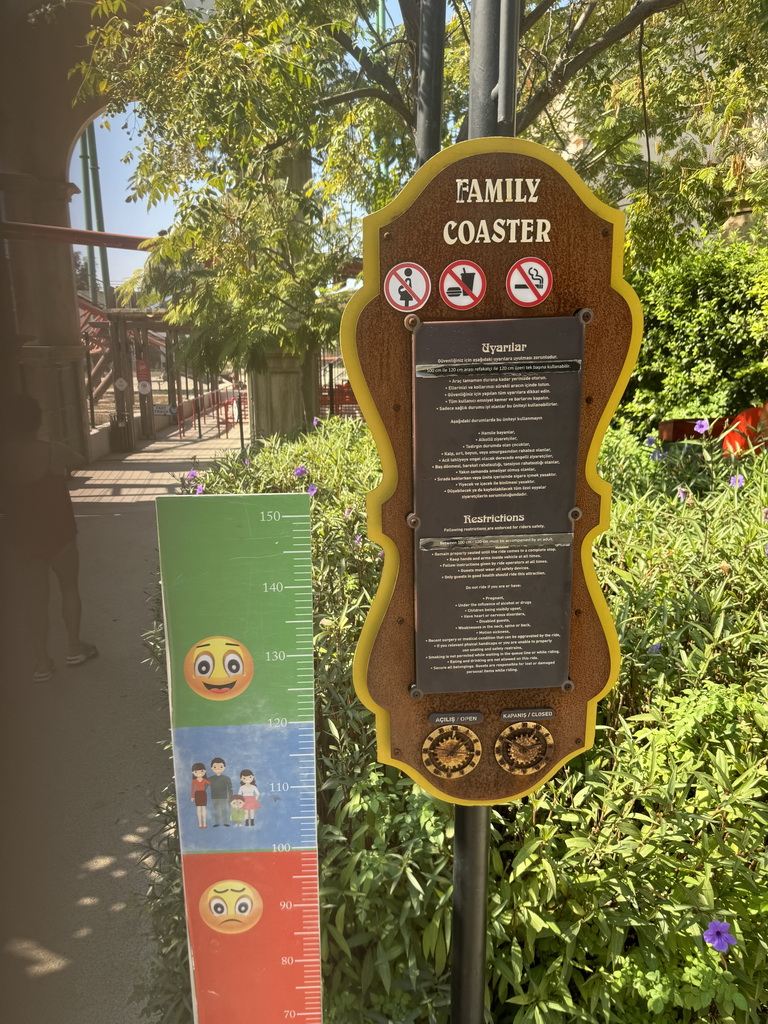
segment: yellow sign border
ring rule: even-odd
[[[380,584],[363,627],[354,659],[353,680],[358,697],[376,716],[378,761],[399,768],[430,794],[443,801],[470,806],[506,803],[519,799],[538,789],[568,761],[593,746],[596,723],[597,702],[618,682],[620,652],[614,624],[600,586],[591,556],[592,543],[610,524],[611,485],[597,473],[597,456],[611,419],[628,382],[639,352],[642,330],[642,310],[636,294],[623,277],[625,214],[603,203],[561,156],[535,143],[519,139],[491,137],[459,143],[438,153],[420,168],[391,203],[363,219],[363,286],[354,295],[344,311],[341,324],[341,350],[349,380],[378,450],[382,465],[382,482],[367,495],[368,536],[383,548],[385,556]],[[570,185],[588,209],[614,226],[610,286],[628,302],[633,327],[626,360],[596,429],[586,458],[585,475],[590,488],[600,496],[600,518],[597,526],[584,537],[580,552],[586,583],[607,640],[610,658],[610,673],[604,689],[588,702],[584,744],[560,760],[535,786],[504,801],[450,799],[409,765],[390,757],[390,713],[374,702],[367,688],[368,667],[373,646],[396,585],[399,569],[399,552],[395,543],[382,530],[382,505],[394,493],[398,482],[397,466],[392,445],[362,373],[356,346],[356,326],[365,306],[379,295],[379,230],[407,210],[424,188],[443,170],[466,157],[493,153],[505,153],[531,157],[549,165]]]

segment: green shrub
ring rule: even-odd
[[[768,322],[766,300],[768,257],[764,249],[748,242],[731,243],[717,237],[689,250],[685,256],[659,263],[632,281],[641,301],[645,320],[640,356],[619,412],[637,426],[653,424],[667,418],[731,415],[768,399]]]
[[[595,547],[595,561],[620,634],[623,654],[621,682],[602,704],[596,745],[530,798],[493,809],[489,898],[487,1021],[496,1024],[701,1024],[759,1024],[768,1014],[764,982],[768,934],[765,837],[768,824],[768,646],[764,586],[768,538],[768,474],[763,456],[725,461],[708,439],[662,450],[622,429],[609,434],[603,449],[603,474],[614,482],[613,525]],[[361,425],[332,419],[296,442],[269,441],[245,461],[236,454],[191,482],[205,491],[296,490],[318,485],[313,507],[321,886],[325,1024],[446,1024],[449,993],[452,808],[427,796],[403,776],[376,763],[372,716],[355,700],[351,680],[351,658],[381,565],[377,549],[364,539],[362,494],[376,482],[377,465],[370,440]],[[147,1014],[162,1020],[169,993],[190,984],[174,959],[162,986],[145,1001]],[[729,921],[739,943],[723,956],[706,947],[701,934],[713,918]],[[178,861],[165,857],[160,874],[178,877]],[[309,471],[299,479],[292,472],[301,464]],[[739,473],[746,479],[742,487],[729,483]],[[178,912],[172,927],[183,936]]]

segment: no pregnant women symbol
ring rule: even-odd
[[[468,310],[478,305],[486,295],[487,281],[484,271],[475,263],[466,260],[452,262],[442,272],[439,282],[439,294],[446,305],[455,310]],[[418,264],[405,261],[390,269],[384,280],[384,295],[394,309],[410,312],[423,308],[431,294],[431,280],[427,271]],[[518,306],[531,307],[542,303],[551,293],[553,282],[552,271],[546,262],[535,257],[527,257],[514,262],[506,277],[506,290],[510,299]]]

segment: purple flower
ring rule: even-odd
[[[352,513],[352,509],[347,507],[344,511],[343,515],[345,519],[350,517],[351,513]]]
[[[377,559],[383,560],[385,556],[384,550],[380,550],[376,555]]]
[[[315,495],[318,489],[317,484],[311,483],[307,489],[307,494],[311,496]]]
[[[666,453],[656,448],[651,455],[651,461],[660,461],[666,457]]]
[[[662,645],[659,641],[658,643],[653,643],[648,646],[647,651],[650,653],[659,653]]]
[[[651,448],[655,447],[656,440],[653,436],[649,436],[644,440],[644,445]]]
[[[697,421],[695,425],[694,424],[694,429],[698,434],[702,435],[709,430],[710,425],[708,419],[704,418]]]
[[[767,544],[765,550],[766,556],[768,556],[768,546]]]
[[[763,508],[762,511],[762,522],[764,523],[768,522],[768,508]]]
[[[314,417],[313,420],[313,427],[317,427],[320,422],[320,420],[318,417]]]
[[[686,501],[688,497],[688,491],[681,486],[677,486],[677,496],[680,501]]]
[[[244,461],[244,465],[246,466],[249,466],[250,464],[250,460],[246,458]]]
[[[296,467],[293,471],[293,475],[297,478],[301,478],[307,475],[308,470],[304,465]]]
[[[189,471],[186,478],[191,480],[194,479],[198,476],[198,471],[194,470]]]
[[[204,486],[202,483],[197,486],[196,491],[195,493],[199,495],[203,493],[204,491]]]
[[[362,535],[358,534],[356,534],[354,540],[354,544],[358,545],[361,543],[362,539]]]
[[[730,477],[730,485],[736,488],[742,487],[745,483],[745,479],[742,474],[738,474]]]
[[[703,934],[704,941],[718,952],[723,953],[728,950],[729,945],[736,945],[736,940],[729,932],[729,923],[712,920]]]

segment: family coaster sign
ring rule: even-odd
[[[609,523],[610,486],[597,475],[596,463],[601,441],[638,354],[641,318],[638,300],[623,278],[623,215],[600,202],[562,158],[532,143],[495,137],[460,144],[438,154],[420,169],[392,204],[364,220],[364,284],[349,303],[342,325],[342,351],[351,383],[377,443],[383,466],[383,483],[368,497],[369,534],[386,551],[381,583],[358,646],[354,670],[358,695],[376,714],[380,761],[399,766],[436,797],[463,804],[490,804],[517,798],[537,788],[564,763],[593,744],[597,700],[617,681],[619,656],[616,636],[591,563],[591,542]]]
[[[314,739],[314,697],[309,502],[307,495],[224,495],[160,498],[156,502],[171,704],[172,735],[183,877],[197,1021],[201,1024],[245,1024],[257,1017],[266,1024],[296,1019],[322,1024],[319,938]]]

